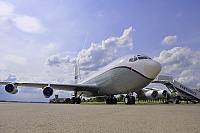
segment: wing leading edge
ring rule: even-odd
[[[54,88],[52,89],[61,90],[76,91],[74,90],[79,91],[84,91],[97,92],[98,90],[98,88],[96,84],[54,84],[38,83],[19,83],[15,82],[17,83],[7,82],[0,82],[0,85],[3,85],[12,84],[18,87],[19,86],[29,87],[36,88],[41,88],[43,89],[48,86]]]

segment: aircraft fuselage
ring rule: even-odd
[[[133,60],[131,59],[135,57],[132,55],[131,55],[118,59],[105,67],[101,69],[96,73],[87,79],[81,82],[80,84],[97,84],[98,88],[98,92],[84,92],[83,95],[88,97],[89,96],[100,96],[109,95],[122,94],[126,94],[133,91],[137,91],[143,88],[149,84],[157,75],[160,71],[161,69],[161,65],[157,62],[149,58]]]

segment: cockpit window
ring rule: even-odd
[[[147,56],[143,56],[139,55],[138,58],[139,60],[144,59],[151,59],[151,58]]]
[[[131,58],[130,57],[129,62],[134,62],[133,58]]]
[[[133,57],[135,58],[131,58],[130,57],[129,62],[134,62],[138,60],[148,59],[152,59],[151,58],[147,56],[137,55],[135,56]]]
[[[145,56],[141,56],[139,57],[137,58],[139,59],[149,59]]]
[[[139,59],[136,57],[134,57],[134,61],[137,61]]]
[[[151,58],[147,56],[148,59],[153,60]]]
[[[129,62],[134,62],[138,60],[138,58],[136,57],[132,58],[131,59],[130,57]]]

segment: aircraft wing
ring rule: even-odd
[[[38,83],[19,83],[15,82],[17,83],[7,82],[0,82],[0,85],[3,85],[12,84],[16,86],[22,86],[27,87],[40,88],[44,89],[47,86],[49,86],[53,88],[54,89],[58,90],[62,90],[75,91],[73,90],[82,91],[88,91],[93,92],[98,91],[98,88],[96,84],[54,84]]]

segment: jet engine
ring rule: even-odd
[[[17,86],[13,84],[7,84],[5,87],[5,91],[12,94],[16,94],[18,91]]]
[[[139,100],[148,100],[157,98],[158,92],[154,90],[149,90],[145,92],[141,90],[137,93]]]
[[[150,90],[144,93],[147,99],[155,99],[157,97],[158,93],[158,92],[154,90]]]
[[[50,98],[48,97],[52,96],[53,92],[53,89],[51,87],[47,86],[45,88],[44,86],[43,94],[45,97],[46,98]]]
[[[160,90],[159,89],[158,94],[156,98],[165,98],[167,96],[168,92],[165,90]]]

